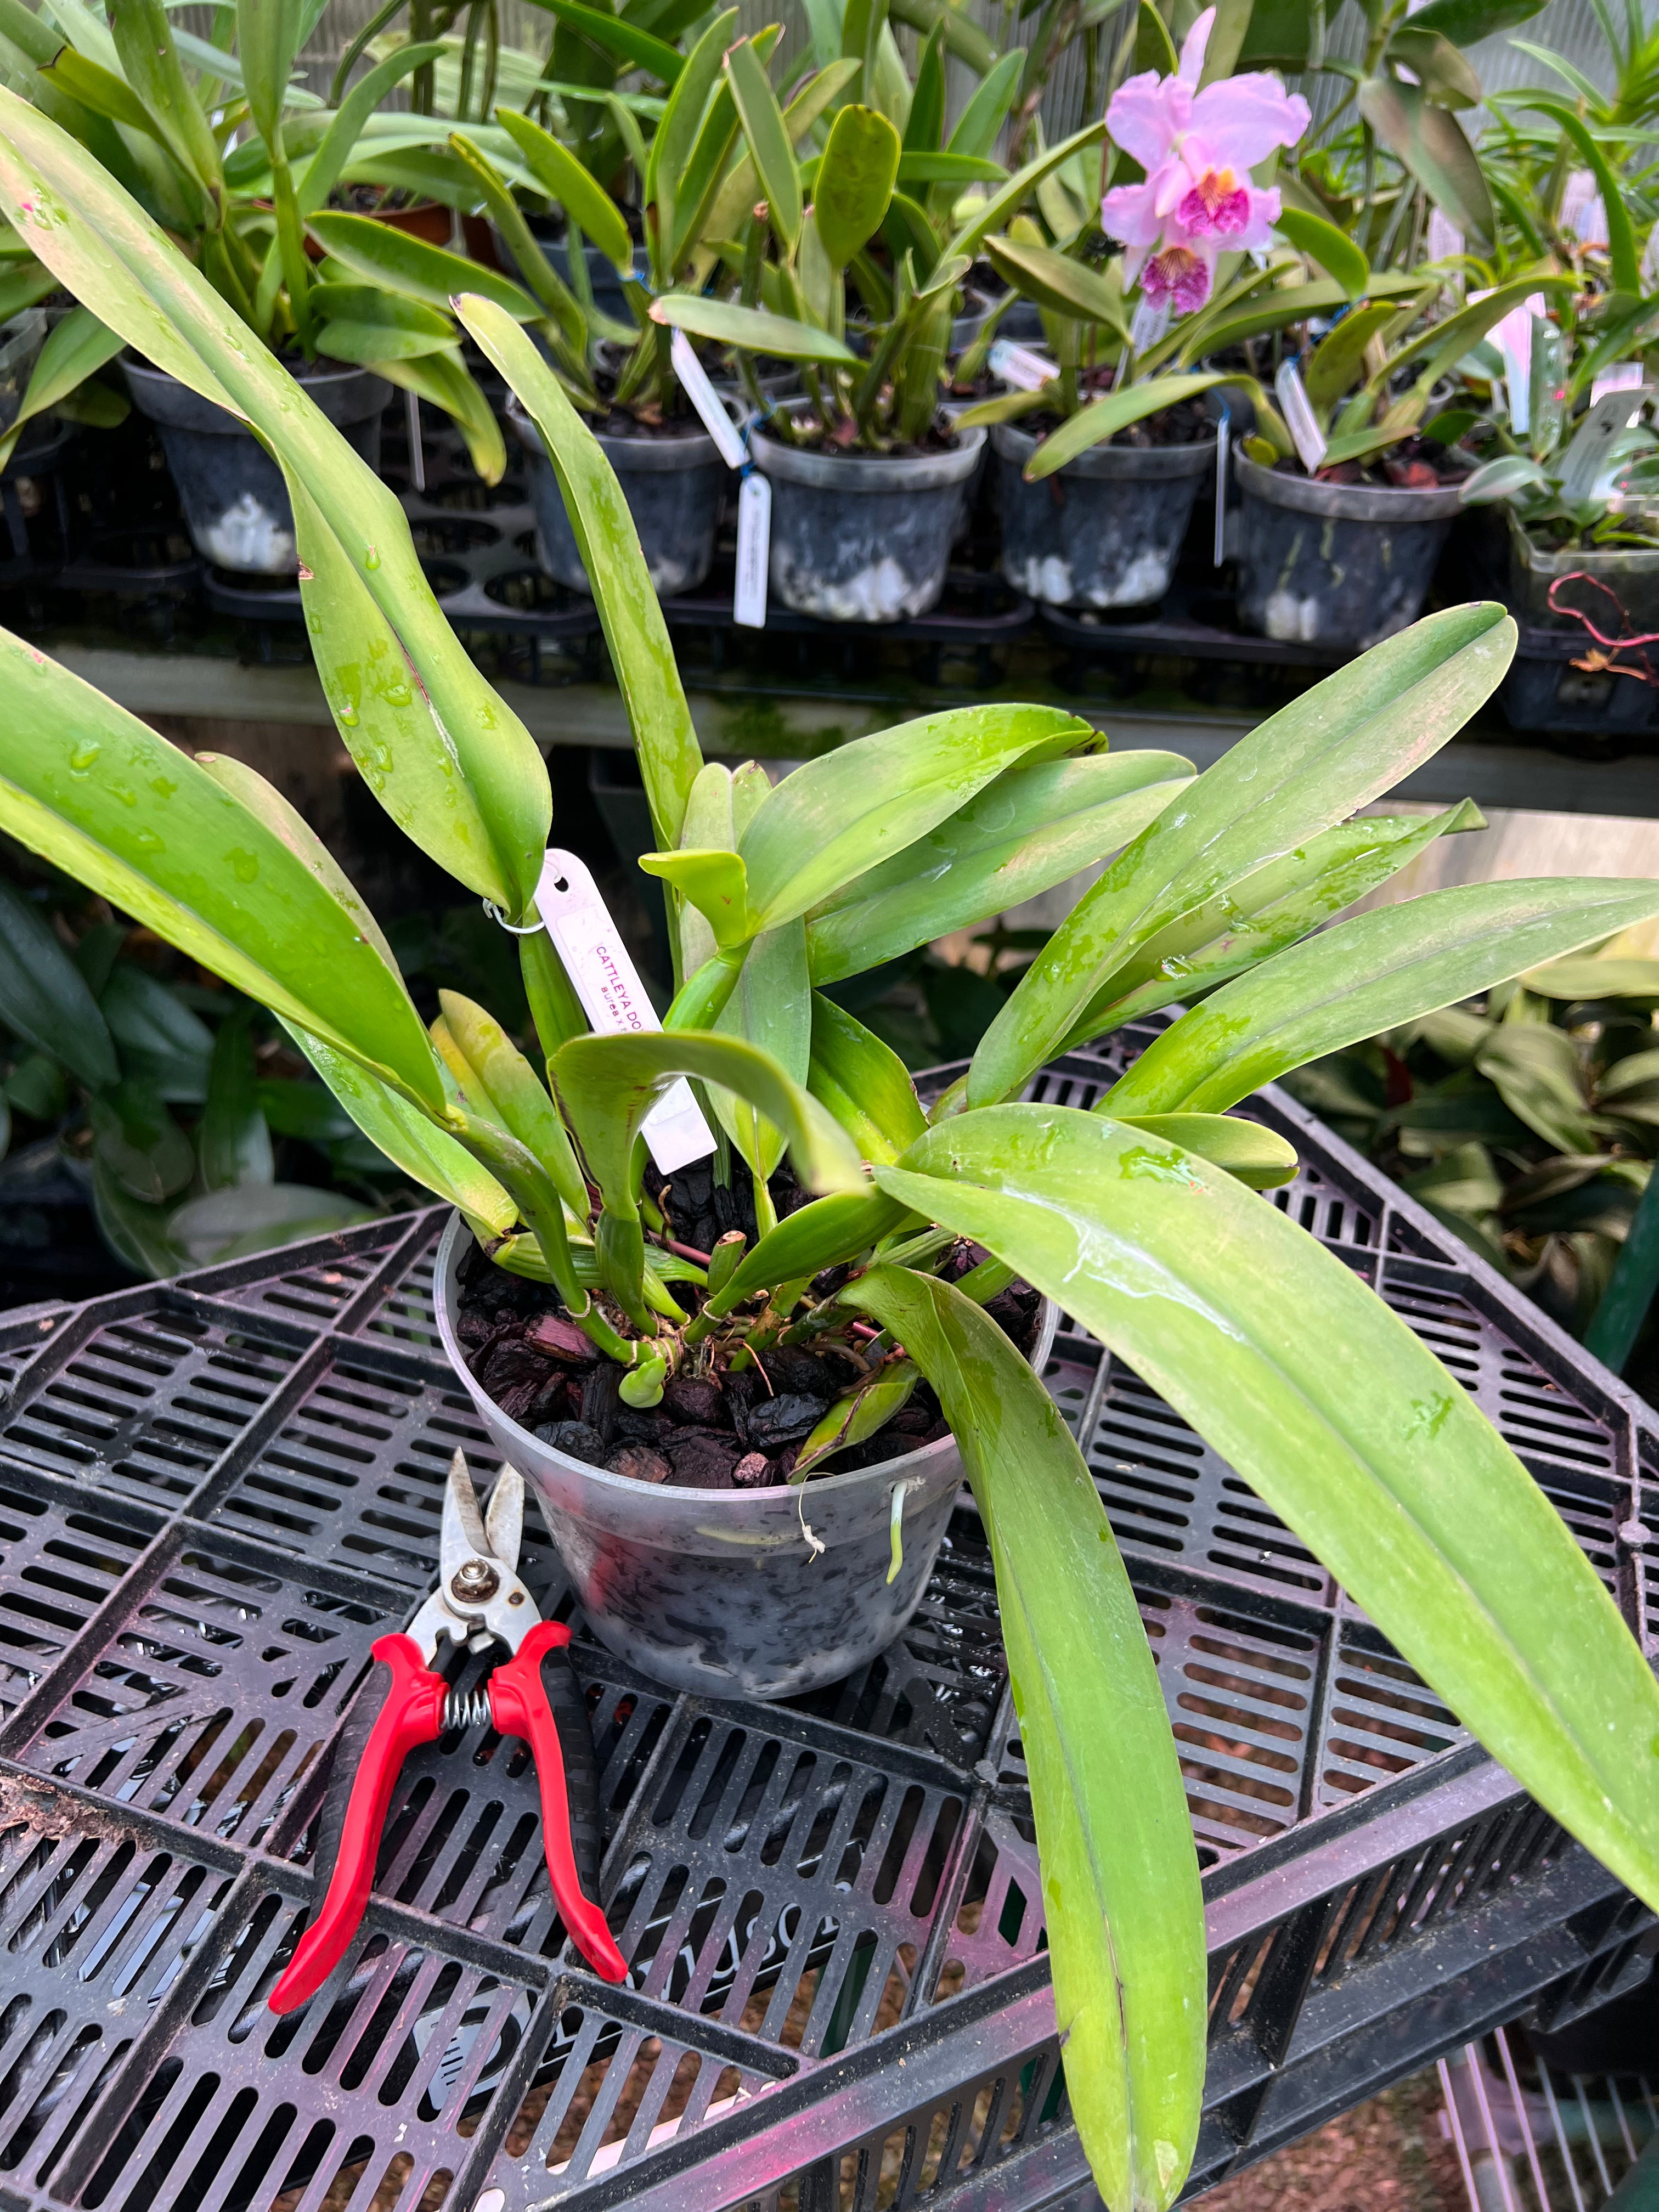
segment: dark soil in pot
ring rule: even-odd
[[[602,1358],[569,1320],[554,1290],[495,1267],[477,1247],[462,1264],[458,1335],[473,1376],[506,1415],[571,1458],[644,1482],[711,1490],[758,1489],[787,1483],[802,1445],[825,1413],[859,1381],[863,1365],[840,1339],[807,1346],[773,1346],[741,1372],[716,1373],[690,1366],[669,1380],[660,1406],[641,1411],[618,1396],[622,1370]],[[730,1187],[715,1183],[710,1162],[680,1170],[667,1194],[665,1215],[678,1242],[705,1253],[730,1229],[742,1228],[753,1242],[755,1222],[749,1177],[737,1161]],[[820,1470],[827,1476],[877,1465],[948,1434],[937,1397],[924,1382],[878,1434],[833,1456]],[[1038,1293],[1019,1282],[986,1307],[1023,1352],[1036,1341]],[[965,1243],[949,1255],[943,1272],[954,1280],[984,1255]],[[774,1182],[780,1218],[800,1200],[786,1170]],[[693,1285],[672,1285],[693,1310]],[[834,1279],[826,1274],[815,1287],[827,1296]]]

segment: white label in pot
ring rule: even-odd
[[[594,1030],[602,1034],[656,1032],[662,1026],[591,872],[576,855],[562,848],[549,848],[537,892],[537,908]],[[713,1152],[716,1145],[687,1082],[679,1078],[646,1117],[641,1129],[656,1166],[665,1175]]]
[[[1275,393],[1288,428],[1305,471],[1311,476],[1323,465],[1328,444],[1306,393],[1298,367],[1293,360],[1282,361],[1275,374]]]
[[[1018,390],[1036,391],[1054,379],[1057,372],[1054,363],[1036,350],[1004,339],[997,339],[989,349],[987,363],[993,375]]]
[[[741,483],[738,497],[733,611],[733,621],[739,626],[763,629],[766,623],[768,574],[772,492],[769,481],[757,470],[750,470]]]
[[[671,346],[671,361],[681,386],[729,468],[741,468],[745,456],[742,439],[720,396],[716,393],[685,332],[675,330]]]

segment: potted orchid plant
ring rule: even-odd
[[[0,632],[0,824],[271,1010],[367,1135],[457,1208],[438,1291],[461,1382],[539,1495],[588,1624],[672,1679],[732,1684],[799,1632],[823,1639],[774,1693],[834,1678],[902,1628],[964,1470],[988,1534],[1043,1867],[1042,1903],[1071,2109],[1111,2212],[1167,2212],[1193,2163],[1201,2104],[1206,2010],[1203,1900],[1175,1736],[1132,1589],[1088,1466],[1039,1377],[1041,1294],[1077,1316],[1217,1449],[1525,1788],[1653,1906],[1659,1903],[1659,1687],[1589,1559],[1474,1400],[1359,1275],[1255,1192],[1296,1172],[1285,1140],[1230,1110],[1275,1076],[1626,927],[1659,907],[1654,884],[1563,880],[1457,887],[1315,930],[1465,817],[1349,818],[1449,738],[1501,679],[1515,633],[1497,606],[1449,609],[1327,680],[1194,778],[1170,756],[1116,755],[1063,708],[998,702],[933,714],[842,748],[782,780],[704,761],[621,489],[551,369],[508,312],[475,294],[453,310],[537,421],[584,550],[636,746],[678,951],[676,998],[659,1031],[619,991],[614,938],[551,837],[552,790],[530,734],[460,647],[430,592],[399,502],[274,357],[233,329],[205,279],[64,131],[0,90],[0,206],[64,283],[171,374],[250,423],[280,460],[301,533],[307,636],[340,736],[392,819],[514,932],[536,1032],[532,1059],[480,1005],[451,994],[428,1030],[372,915],[295,809],[246,766],[187,756],[27,641]],[[1021,980],[962,1078],[924,1106],[894,1055],[823,989],[1118,851]],[[1200,991],[1091,1112],[1024,1097],[1054,1054]],[[749,1176],[743,1219],[694,1247],[699,1107],[693,1077]],[[801,1375],[835,1370],[832,1401],[803,1429]]]
[[[1049,191],[1040,204],[1048,234],[1026,214],[985,245],[992,265],[1041,312],[1051,356],[1004,351],[1011,390],[960,415],[960,428],[988,427],[1000,477],[1004,572],[1018,588],[1054,605],[1122,609],[1155,603],[1166,591],[1201,482],[1216,469],[1217,417],[1207,395],[1249,375],[1185,366],[1203,357],[1219,316],[1250,312],[1290,321],[1300,303],[1275,296],[1290,264],[1246,258],[1270,246],[1282,210],[1279,190],[1253,183],[1250,170],[1300,138],[1309,122],[1307,104],[1265,71],[1201,82],[1217,11],[1210,7],[1196,20],[1172,71],[1146,70],[1123,83],[1106,106],[1107,173],[1133,161],[1145,173],[1139,181],[1110,185],[1095,213],[1075,197]]]

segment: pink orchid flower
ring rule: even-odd
[[[1150,71],[1127,81],[1113,97],[1107,112],[1108,135],[1146,170],[1145,182],[1113,188],[1102,201],[1103,228],[1125,246],[1124,281],[1140,279],[1145,297],[1156,304],[1167,299],[1176,313],[1195,310],[1208,296],[1219,251],[1266,246],[1281,206],[1279,191],[1253,185],[1249,172],[1276,147],[1294,145],[1309,126],[1310,109],[1301,96],[1287,94],[1276,76],[1252,72],[1198,88],[1216,9],[1212,5],[1200,16],[1183,44],[1176,74],[1163,78]]]

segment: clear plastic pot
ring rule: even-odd
[[[660,599],[693,590],[705,580],[712,565],[716,530],[730,471],[706,430],[693,425],[682,435],[668,437],[594,435],[617,477],[634,520],[653,585]],[[591,594],[592,589],[555,474],[536,425],[515,398],[508,397],[507,421],[520,446],[533,457],[530,492],[536,515],[538,556],[544,571],[566,587]]]
[[[441,1341],[490,1438],[535,1490],[554,1544],[593,1631],[607,1647],[660,1682],[705,1694],[770,1700],[801,1694],[840,1679],[869,1662],[902,1632],[922,1598],[962,1479],[961,1456],[950,1436],[874,1467],[761,1491],[714,1491],[641,1482],[568,1457],[507,1418],[471,1374],[456,1337],[459,1265],[473,1239],[459,1216],[444,1234],[435,1268],[435,1310]],[[1041,1372],[1052,1346],[1058,1311],[1044,1303],[1031,1364]],[[889,1582],[893,1501],[901,1487],[902,1566]]]
[[[1238,453],[1234,465],[1242,498],[1239,611],[1244,629],[1274,640],[1363,649],[1409,626],[1420,611],[1443,545],[1461,504],[1456,483],[1421,489],[1323,483],[1263,467]]]
[[[1013,422],[994,426],[991,441],[998,459],[1004,575],[1017,589],[1043,603],[1060,607],[1132,608],[1152,605],[1168,590],[1201,481],[1216,468],[1214,434],[1190,444],[1141,447],[1104,444],[1088,449],[1049,477],[1028,483],[1023,474],[1040,441]]]

